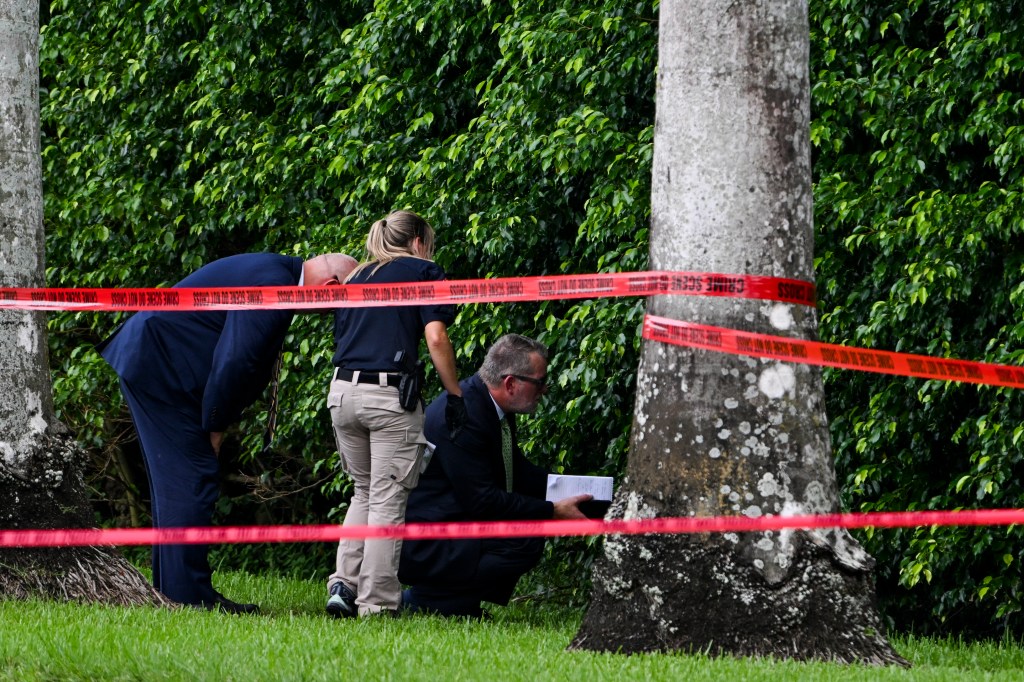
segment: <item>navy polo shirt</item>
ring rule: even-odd
[[[455,319],[455,307],[450,304],[438,305],[398,306],[363,308],[336,308],[334,333],[336,345],[333,364],[344,369],[396,373],[408,368],[395,361],[396,352],[404,350],[408,367],[418,358],[419,342],[423,337],[425,325],[433,321],[440,321],[449,327]],[[442,268],[432,261],[413,257],[401,257],[376,269],[372,264],[348,281],[354,284],[375,284],[445,280],[445,274]]]

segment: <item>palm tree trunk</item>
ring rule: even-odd
[[[668,0],[660,5],[659,70],[652,193],[651,269],[766,275],[813,281],[813,234],[809,129],[809,27],[805,0]],[[875,604],[870,557],[845,530],[670,536],[608,537],[594,571],[593,600],[571,648],[632,652],[669,650],[906,665],[886,640]],[[617,492],[610,514],[617,518],[818,513],[838,511],[839,503],[820,373],[816,367],[678,348],[646,340],[642,350],[627,477]],[[803,339],[818,339],[815,309],[790,304],[707,297],[654,297],[648,312],[663,317]]]

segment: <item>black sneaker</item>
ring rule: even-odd
[[[326,610],[329,615],[336,618],[355,618],[358,614],[358,610],[356,604],[356,596],[344,583],[339,581],[332,586],[329,592],[330,596],[326,605]]]

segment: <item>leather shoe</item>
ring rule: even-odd
[[[405,614],[417,614],[457,618],[465,618],[487,620],[491,620],[491,615],[482,609],[478,597],[453,597],[445,599],[434,599],[421,597],[414,588],[408,588],[402,591],[402,599],[401,612]]]
[[[200,605],[207,610],[218,610],[226,613],[235,614],[251,614],[258,615],[260,611],[258,605],[234,602],[217,593],[212,602],[204,602]]]

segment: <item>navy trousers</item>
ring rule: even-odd
[[[514,538],[510,539],[486,539],[481,541],[481,550],[476,575],[472,580],[455,582],[434,581],[414,584],[403,593],[403,607],[416,611],[445,615],[478,617],[483,613],[479,604],[483,601],[504,605],[508,603],[521,576],[538,564],[543,552],[544,538]]]
[[[121,384],[139,439],[149,479],[154,527],[161,528],[211,526],[215,504],[219,496],[219,464],[208,434],[201,427],[201,404],[191,396],[179,394],[169,395],[145,387],[131,386],[121,379]],[[212,603],[217,595],[212,586],[212,571],[208,559],[209,545],[156,545],[152,553],[153,583],[157,590],[174,601],[186,604]]]

